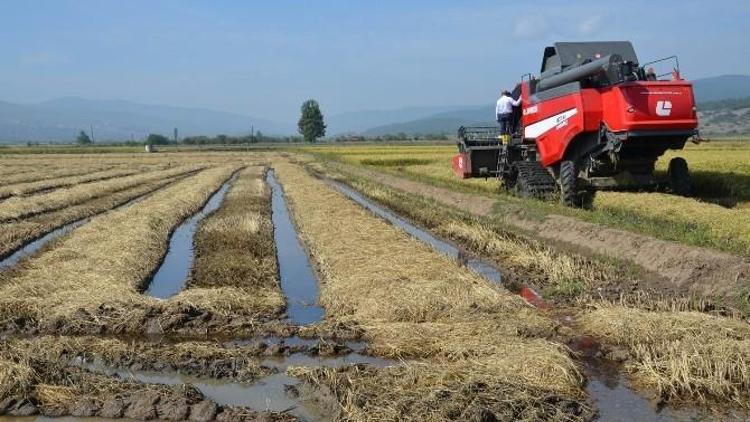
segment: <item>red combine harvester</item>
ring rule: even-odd
[[[653,174],[656,161],[667,149],[682,149],[689,138],[698,139],[698,122],[691,83],[681,79],[676,56],[640,66],[631,42],[559,42],[545,49],[539,79],[527,74],[514,89],[513,98],[522,97],[522,104],[514,109],[513,135],[503,138],[498,127],[462,127],[458,130],[459,154],[453,158],[453,170],[461,177],[499,177],[504,187],[527,197],[546,198],[559,190],[562,202],[569,206],[581,206],[586,193],[595,189],[649,187],[657,184]],[[671,192],[684,195],[690,194],[691,185],[687,164],[683,158],[674,158],[669,162],[668,176]],[[675,65],[672,72],[658,76],[647,72],[648,65],[673,59]]]

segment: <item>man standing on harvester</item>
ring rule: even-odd
[[[517,101],[513,99],[509,91],[506,90],[502,92],[496,104],[496,117],[497,121],[500,125],[501,138],[503,143],[508,143],[510,139],[510,135],[512,130],[513,111],[513,107],[518,107],[521,103],[520,95]]]

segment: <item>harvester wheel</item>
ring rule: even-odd
[[[674,194],[686,196],[692,193],[692,184],[687,163],[686,160],[680,157],[677,157],[670,160],[668,167],[668,175],[671,189]]]
[[[519,161],[514,164],[514,170],[517,175],[515,186],[515,190],[518,195],[522,197],[540,199],[546,199],[554,193],[555,189],[555,181],[545,168],[543,168],[539,162],[533,161]]]
[[[578,172],[577,167],[574,161],[566,160],[561,162],[559,174],[560,195],[563,205],[571,207],[582,207],[582,197],[580,194],[578,187]]]
[[[507,172],[502,174],[501,177],[502,182],[502,186],[505,190],[510,191],[514,190],[516,187],[518,176],[517,170],[514,168]]]

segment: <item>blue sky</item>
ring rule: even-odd
[[[595,1],[485,1],[433,0],[330,1],[276,0],[270,1],[116,0],[3,0],[0,12],[0,101],[33,102],[64,96],[104,99],[122,99],[150,103],[210,108],[279,120],[294,120],[300,103],[309,96],[319,100],[326,114],[369,109],[388,109],[419,105],[472,105],[493,102],[498,91],[514,84],[524,72],[538,72],[543,47],[554,41],[627,39],[633,41],[641,61],[678,53],[684,75],[691,79],[730,73],[750,74],[749,1]]]

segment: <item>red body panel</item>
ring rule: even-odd
[[[528,91],[528,81],[522,85],[523,113],[524,138],[535,140],[541,163],[546,167],[557,163],[564,158],[565,152],[575,137],[584,132],[597,132],[603,124],[612,132],[660,131],[688,130],[697,128],[697,119],[691,83],[683,81],[649,81],[647,82],[629,82],[610,87],[599,89],[590,88],[544,101],[533,101]]]
[[[468,155],[464,153],[459,153],[452,158],[452,167],[455,173],[462,179],[471,178],[471,164],[470,159]]]

